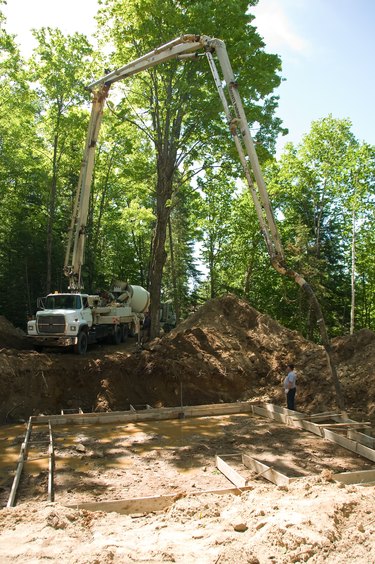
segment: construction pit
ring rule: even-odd
[[[37,562],[45,560],[64,562],[324,562],[367,562],[375,560],[373,505],[375,460],[373,447],[375,336],[370,330],[333,341],[338,370],[348,407],[346,414],[337,411],[322,349],[276,323],[231,295],[209,302],[171,333],[139,350],[133,341],[116,348],[108,346],[90,350],[85,360],[66,353],[37,354],[27,348],[20,334],[18,342],[7,324],[8,343],[0,350],[2,403],[0,407],[4,424],[0,429],[0,556],[2,562]],[[298,372],[298,412],[287,412],[281,386],[287,362],[294,361]]]

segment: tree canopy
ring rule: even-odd
[[[85,87],[107,69],[113,70],[184,33],[204,34],[225,40],[271,196],[288,261],[312,283],[325,310],[330,331],[335,335],[375,325],[374,297],[375,273],[373,264],[375,147],[355,139],[350,118],[323,117],[314,123],[298,145],[287,145],[278,160],[274,156],[276,137],[285,130],[277,114],[278,97],[275,92],[282,79],[280,56],[269,53],[254,25],[252,11],[255,1],[101,0],[98,16],[98,51],[83,34],[64,35],[59,29],[41,28],[33,32],[38,44],[30,61],[21,57],[16,38],[7,32],[5,18],[0,20],[0,195],[0,313],[21,327],[35,310],[36,297],[50,290],[65,290],[68,284],[63,274],[65,247],[89,117],[90,94]],[[272,270],[252,203],[242,181],[242,172],[205,56],[193,60],[168,62],[124,81],[110,93],[98,144],[90,202],[84,274],[86,289],[91,292],[107,287],[115,277],[150,289],[156,330],[160,299],[173,300],[180,319],[205,299],[230,291],[248,299],[253,306],[313,339],[317,338],[309,302],[292,283]]]

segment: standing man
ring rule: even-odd
[[[151,319],[150,312],[146,310],[145,314],[142,327],[142,336],[141,343],[143,344],[149,341],[150,337],[151,323]]]
[[[288,364],[287,366],[288,372],[286,377],[284,381],[284,388],[286,396],[287,402],[287,408],[291,410],[295,410],[295,405],[296,383],[296,374],[294,370],[294,364]]]

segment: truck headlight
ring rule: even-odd
[[[76,332],[77,329],[75,325],[71,325],[70,327],[70,331],[75,332]]]

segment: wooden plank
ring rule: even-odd
[[[333,411],[324,411],[326,412],[321,412],[309,415],[307,417],[311,418],[315,418],[332,417],[342,416],[342,413],[338,413]]]
[[[362,456],[374,462],[375,462],[375,450],[360,444],[359,443],[332,431],[328,429],[323,429],[323,436],[328,440]]]
[[[178,494],[168,494],[160,496],[152,496],[140,498],[133,498],[122,500],[116,500],[101,502],[88,502],[77,504],[68,505],[69,508],[82,509],[90,511],[116,512],[122,514],[145,514],[153,512],[162,511],[170,507],[179,499],[183,497],[195,497],[208,494],[217,495],[239,495],[244,491],[251,491],[253,486],[241,488],[228,488],[212,490],[206,490],[198,492],[182,492]]]
[[[247,484],[247,480],[242,476],[233,468],[228,464],[220,457],[216,455],[215,458],[216,467],[222,472],[227,479],[233,483],[236,487],[241,488],[245,487]]]
[[[262,407],[256,406],[254,406],[253,410],[253,414],[260,415],[269,419],[274,420],[281,423],[288,424],[287,416],[280,413],[270,411]]]
[[[284,407],[278,406],[279,405],[265,403],[262,407],[268,412],[273,413],[277,413],[282,415],[291,417],[301,419],[305,417],[304,413],[293,410],[290,410]]]
[[[375,438],[369,435],[350,429],[349,429],[347,433],[348,438],[353,440],[370,448],[374,449],[375,447]]]
[[[311,421],[304,420],[298,421],[296,420],[292,422],[292,426],[302,429],[306,430],[318,436],[322,437],[323,435],[323,428],[321,428],[315,423]]]
[[[375,470],[363,470],[361,471],[349,472],[333,474],[333,479],[340,482],[347,484],[362,484],[366,483],[367,484],[375,482]]]
[[[318,414],[306,415],[305,418],[307,420],[316,422],[320,420],[333,419],[337,417],[341,417],[339,413],[331,412],[326,412],[328,413]]]
[[[356,451],[359,455],[364,457],[372,461],[373,462],[375,462],[375,450],[359,443],[357,441],[356,446],[357,444],[357,449]]]
[[[258,406],[254,406],[253,410],[254,414],[263,416],[276,421],[285,425],[307,430],[319,436],[323,436],[322,430],[313,422],[304,420],[299,418],[295,419],[287,415],[283,415],[282,413],[278,413]]]
[[[243,464],[248,468],[262,475],[266,479],[277,485],[289,485],[294,479],[290,478],[283,474],[277,471],[273,468],[266,465],[249,456],[250,455],[243,454],[242,457]]]
[[[28,453],[28,444],[30,439],[32,427],[32,420],[30,416],[24,440],[21,446],[20,451],[17,468],[14,479],[12,485],[10,495],[7,503],[7,507],[12,507],[15,505],[15,501],[19,484],[20,481],[25,460],[27,459]]]
[[[54,476],[55,458],[54,447],[51,422],[49,425],[49,437],[50,441],[49,446],[49,462],[48,485],[48,500],[53,503],[54,499]]]
[[[341,428],[345,430],[349,428],[355,427],[360,428],[371,428],[371,424],[368,422],[356,422],[352,421],[352,422],[330,423],[323,423],[317,424],[319,427],[340,429]]]
[[[147,409],[136,412],[132,411],[118,411],[98,413],[80,413],[59,415],[37,416],[33,416],[33,424],[48,424],[48,420],[55,425],[61,424],[65,425],[69,424],[110,423],[116,422],[121,423],[133,421],[154,420],[159,420],[179,418],[183,412],[184,417],[191,417],[210,416],[252,412],[252,405],[248,402],[236,402],[236,403],[190,406],[181,406]]]

